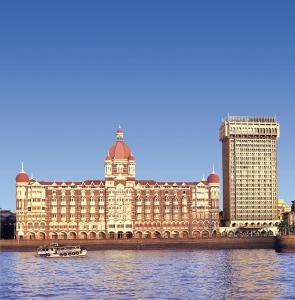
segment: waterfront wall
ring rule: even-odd
[[[80,245],[89,249],[90,250],[109,250],[113,249],[124,250],[140,250],[163,249],[208,249],[206,250],[215,249],[275,249],[276,241],[276,237],[253,237],[251,238],[225,238],[203,239],[174,240],[170,239],[165,240],[151,239],[147,240],[143,239],[133,240],[62,240],[57,242],[63,245]],[[37,247],[54,242],[51,240],[22,240],[18,241],[14,240],[0,240],[0,251],[36,251]],[[294,247],[295,245],[295,239],[294,241]]]
[[[295,235],[288,235],[290,236],[277,237],[276,241],[275,248],[278,252],[295,252]]]

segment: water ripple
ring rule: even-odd
[[[89,256],[85,258],[57,259],[45,259],[33,257],[33,253],[0,253],[0,265],[1,269],[0,278],[0,294],[2,299],[71,299],[75,300],[82,299],[294,299],[293,293],[295,278],[295,254],[279,254],[271,250],[204,250],[192,251],[174,250],[127,251],[110,250],[89,252]]]

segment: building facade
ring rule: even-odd
[[[279,221],[283,221],[283,217],[284,213],[287,213],[291,211],[291,206],[286,203],[285,203],[284,199],[278,199],[278,217]]]
[[[120,127],[117,131],[117,141],[110,148],[105,159],[105,178],[101,180],[86,180],[78,182],[52,182],[29,179],[23,168],[16,177],[16,215],[17,219],[16,230],[17,238],[22,239],[118,239],[143,238],[205,238],[217,235],[219,226],[219,179],[214,170],[207,178],[197,182],[161,182],[153,180],[137,180],[135,170],[135,159],[129,147],[123,140],[123,131]]]
[[[283,222],[279,225],[281,225],[281,233],[284,235],[294,235],[295,233],[295,211],[288,211],[290,212],[285,212],[283,215]]]
[[[222,144],[223,176],[223,205],[225,222],[227,227],[271,227],[278,224],[278,205],[277,152],[277,143],[280,133],[280,129],[279,124],[275,118],[235,117],[230,116],[221,124],[220,131],[220,140]]]

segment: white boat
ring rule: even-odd
[[[75,257],[86,256],[87,252],[87,248],[82,249],[79,245],[71,246],[63,246],[59,245],[56,243],[45,246],[42,246],[37,249],[37,256],[42,257],[52,258],[71,257]]]

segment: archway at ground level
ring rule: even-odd
[[[119,231],[117,237],[118,235],[118,239],[123,239],[123,232],[121,231]]]
[[[241,237],[245,234],[241,231],[237,231],[239,232],[236,232],[236,235],[239,237]]]
[[[65,232],[61,232],[63,233],[60,233],[59,238],[65,240],[67,239],[67,234]]]
[[[79,235],[79,239],[87,239],[87,233],[85,232],[80,232]]]
[[[45,239],[46,236],[45,233],[41,232],[39,232],[39,239]]]
[[[52,232],[51,234],[50,232],[49,238],[52,239],[58,239],[58,234],[54,232]]]
[[[170,237],[170,232],[169,231],[165,231],[164,234],[164,238],[169,239]]]
[[[112,239],[112,241],[115,237],[115,233],[113,232],[109,232],[109,239]]]
[[[200,238],[201,236],[201,235],[200,231],[196,230],[192,232],[192,237],[195,238]]]
[[[73,240],[77,238],[77,234],[74,232],[70,232],[69,235],[69,239],[72,239]]]
[[[31,232],[29,234],[29,239],[32,240],[36,238],[35,233]]]
[[[268,236],[273,236],[274,234],[272,230],[269,230],[268,232]]]
[[[159,231],[155,231],[153,234],[153,238],[160,239],[161,237],[161,233]]]
[[[174,231],[171,233],[171,237],[176,239],[179,238],[179,232],[178,231]]]
[[[181,236],[183,239],[187,239],[189,237],[189,233],[187,231],[183,231],[181,232]]]
[[[203,239],[208,238],[209,238],[209,232],[207,231],[203,231],[202,234],[202,238],[205,238]]]
[[[132,239],[133,235],[132,232],[128,231],[127,233],[126,231],[126,239]]]
[[[229,237],[234,237],[234,232],[233,231],[229,231],[228,236]]]
[[[217,231],[215,230],[213,230],[212,236],[215,237],[217,237]]]
[[[94,232],[90,232],[89,234],[89,238],[93,240],[94,239],[96,239],[96,233]]]
[[[144,233],[144,238],[151,238],[151,232],[147,231],[145,232]]]
[[[99,232],[98,237],[100,239],[106,239],[106,234],[103,232]]]
[[[142,238],[142,232],[141,231],[137,231],[135,235],[135,238],[140,239]]]

